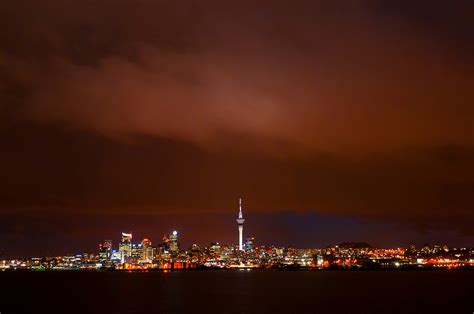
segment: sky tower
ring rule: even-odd
[[[239,250],[243,250],[243,226],[245,219],[243,218],[242,207],[242,198],[239,198],[239,212],[238,217],[236,220],[238,224],[239,236]]]

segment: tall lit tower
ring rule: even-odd
[[[243,225],[245,221],[244,217],[243,219],[242,206],[242,198],[239,198],[239,212],[238,217],[236,220],[238,224],[239,236],[239,250],[243,250]]]

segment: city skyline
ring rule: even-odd
[[[474,247],[451,247],[446,244],[426,245],[418,249],[413,243],[406,247],[388,248],[376,247],[364,242],[346,242],[336,245],[317,248],[302,248],[262,245],[257,243],[254,237],[246,237],[243,243],[243,230],[242,199],[239,198],[238,232],[237,243],[231,244],[213,242],[203,248],[195,243],[186,249],[180,244],[178,231],[174,230],[155,243],[146,237],[141,240],[134,239],[132,232],[121,232],[121,240],[114,247],[114,241],[109,239],[101,242],[95,252],[50,256],[32,256],[25,258],[13,258],[0,260],[0,270],[32,270],[36,271],[53,270],[123,270],[127,271],[172,270],[183,270],[236,269],[240,270],[263,269],[271,269],[342,270],[419,270],[472,269],[474,265]]]
[[[236,221],[238,232],[233,243],[212,242],[202,247],[195,242],[185,249],[180,241],[180,233],[176,230],[171,231],[156,242],[148,237],[141,239],[134,237],[131,230],[121,232],[121,238],[115,246],[113,239],[104,239],[97,247],[96,252],[88,252],[49,256],[32,256],[21,258],[0,259],[0,270],[32,270],[36,271],[53,270],[123,270],[127,271],[172,270],[184,270],[235,269],[241,270],[264,269],[349,270],[365,270],[376,269],[401,270],[471,269],[474,265],[474,247],[449,247],[446,243],[430,246],[425,243],[421,249],[412,244],[406,247],[389,248],[375,247],[365,242],[346,242],[330,246],[301,248],[259,244],[255,237],[244,234],[243,227],[245,220],[243,214],[243,199],[238,197],[238,213]]]
[[[312,249],[329,247],[344,243],[367,243],[376,248],[388,248],[392,249],[407,248],[411,246],[426,247],[434,245],[456,247],[470,247],[473,242],[468,238],[462,246],[451,241],[449,235],[438,234],[433,237],[427,237],[425,242],[417,242],[410,238],[411,234],[404,234],[400,230],[396,233],[397,227],[392,231],[399,240],[390,245],[384,245],[369,236],[355,237],[345,236],[341,237],[335,236],[334,222],[330,223],[324,219],[320,223],[320,228],[314,230],[314,237],[304,245],[300,245],[293,243],[282,243],[278,241],[272,241],[273,231],[266,228],[259,230],[246,229],[246,233],[243,232],[243,198],[238,197],[237,233],[232,237],[223,239],[213,233],[218,225],[231,229],[231,223],[225,224],[221,221],[212,226],[206,227],[202,230],[211,230],[211,237],[204,241],[198,241],[186,232],[186,227],[177,228],[172,226],[162,231],[145,232],[139,229],[129,228],[123,229],[121,233],[122,237],[120,242],[114,237],[108,237],[102,233],[103,241],[93,247],[98,248],[106,247],[111,250],[116,247],[116,256],[123,264],[127,258],[132,257],[132,250],[133,234],[135,234],[135,243],[141,246],[143,242],[156,243],[166,242],[174,238],[173,252],[178,252],[178,233],[181,234],[181,249],[185,250],[196,245],[204,247],[211,246],[215,243],[236,248],[241,251],[247,250],[246,246],[248,241],[260,246],[287,247],[298,249]],[[71,249],[70,242],[62,238],[60,240],[68,245],[68,250],[55,248],[48,251],[44,251],[40,246],[37,252],[49,252],[46,254],[35,254],[39,256],[57,256],[66,254],[76,254],[81,252],[80,245],[75,249]],[[7,251],[0,252],[0,258],[27,258],[32,256],[30,251],[24,251],[19,255],[15,250]],[[354,228],[354,223],[347,219],[343,224],[348,229]],[[55,245],[54,241],[46,241],[43,237],[39,243]],[[366,229],[369,225],[363,222],[358,224],[360,229]],[[295,227],[299,229],[302,227],[302,221],[297,221]],[[85,252],[91,251],[91,244],[83,248]],[[250,226],[257,226],[261,224],[252,224],[253,215],[251,212]],[[308,225],[314,229],[315,225],[311,220]],[[299,237],[304,236],[303,232],[295,235]],[[255,235],[263,235],[263,240]],[[131,224],[128,219],[125,224]],[[380,227],[375,229],[380,233]],[[84,243],[78,237],[79,243]],[[288,216],[283,218],[288,221]],[[112,234],[116,235],[117,229]],[[233,233],[229,229],[228,234]],[[294,229],[295,234],[299,231]],[[201,224],[196,224],[201,228]]]

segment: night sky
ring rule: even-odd
[[[236,243],[238,196],[244,197],[245,236],[255,235],[257,244],[292,245],[298,247],[319,247],[344,241],[362,241],[381,246],[433,243],[473,246],[474,238],[474,1],[460,1],[283,1],[35,0],[6,0],[0,2],[0,246],[3,256],[53,255],[94,250],[100,241],[111,238],[117,246],[121,231],[131,231],[137,240],[145,236],[156,242],[165,234],[177,228],[184,248],[194,242],[203,246],[212,241]]]

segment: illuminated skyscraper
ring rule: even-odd
[[[135,263],[137,262],[141,259],[142,255],[142,244],[140,243],[136,244],[132,244],[131,251],[131,261]]]
[[[131,257],[132,249],[132,244],[131,242],[132,238],[132,234],[130,233],[123,233],[122,231],[122,240],[120,244],[119,245],[119,251],[121,254],[121,259],[122,263],[126,261],[127,259]]]
[[[251,237],[247,238],[246,237],[246,241],[244,245],[245,251],[252,252],[254,251],[254,242],[255,238]]]
[[[128,242],[126,243],[131,243],[132,237],[132,233],[123,233],[122,231],[122,243]]]
[[[105,240],[104,243],[99,245],[99,257],[101,261],[103,261],[110,260],[112,256],[112,241],[110,240]]]
[[[239,236],[239,250],[243,250],[243,225],[245,221],[244,217],[243,219],[242,206],[242,198],[239,198],[239,212],[238,217],[236,220],[238,224]]]
[[[146,239],[143,239],[141,244],[142,250],[142,254],[141,258],[142,262],[152,262],[153,258],[153,253],[154,249],[153,249],[151,241],[149,239],[145,238]]]
[[[171,253],[177,253],[179,250],[178,235],[177,231],[173,231],[171,235],[170,233],[169,240],[169,249]]]

